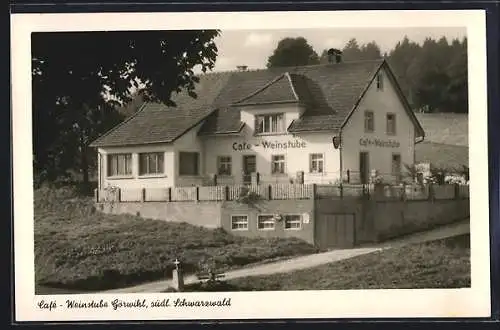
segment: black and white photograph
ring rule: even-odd
[[[12,46],[19,56],[13,59],[13,95],[15,250],[17,315],[27,320],[228,319],[298,317],[404,316],[486,316],[490,312],[486,122],[486,58],[484,14],[477,11],[397,13],[343,12],[221,13],[135,14],[13,15]]]

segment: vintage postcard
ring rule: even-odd
[[[196,320],[310,318],[447,317],[489,317],[490,299],[485,12],[481,11],[442,11],[387,11],[183,13],[12,14],[12,50],[15,306],[16,321]]]

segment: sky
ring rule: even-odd
[[[383,52],[390,51],[406,35],[410,40],[420,43],[428,37],[438,39],[443,36],[450,40],[457,38],[461,39],[466,36],[466,29],[462,27],[433,27],[431,28],[379,28],[369,29],[365,28],[353,29],[308,29],[266,30],[223,30],[216,41],[219,52],[214,71],[222,71],[235,70],[237,65],[247,65],[249,69],[265,68],[268,58],[276,47],[278,42],[285,37],[304,37],[319,55],[324,49],[333,48],[343,48],[349,39],[356,38],[360,45],[374,40],[380,47]]]

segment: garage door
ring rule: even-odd
[[[355,214],[319,214],[316,225],[316,241],[319,246],[323,248],[352,248],[355,243]]]

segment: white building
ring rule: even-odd
[[[415,144],[423,140],[424,131],[406,101],[390,68],[384,60],[330,63],[323,65],[203,74],[196,90],[198,97],[193,98],[184,93],[173,95],[176,108],[154,103],[145,103],[137,113],[93,142],[91,146],[98,148],[99,188],[111,185],[125,189],[156,188],[213,184],[212,177],[217,175],[217,184],[239,184],[258,179],[264,183],[286,182],[323,183],[336,183],[342,177],[345,182],[365,182],[374,169],[387,180],[395,180],[404,170],[404,164],[413,164],[415,160]],[[333,137],[342,142],[340,148],[335,148],[332,142]]]

